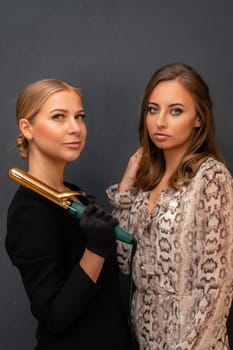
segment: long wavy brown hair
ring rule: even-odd
[[[169,182],[169,186],[175,189],[180,189],[178,180],[187,185],[195,175],[200,166],[208,157],[212,157],[224,163],[223,157],[219,152],[216,146],[214,120],[212,111],[213,107],[208,87],[199,74],[191,67],[182,63],[174,63],[163,66],[153,74],[146,87],[143,99],[141,105],[139,125],[139,141],[143,149],[143,153],[136,178],[135,185],[145,191],[151,190],[158,185],[162,178],[165,171],[165,160],[163,151],[155,146],[149,136],[146,124],[146,120],[148,111],[148,105],[151,94],[155,87],[161,82],[175,80],[179,81],[191,94],[195,105],[196,110],[201,122],[201,126],[195,129],[190,140],[190,144],[179,165],[171,177]]]

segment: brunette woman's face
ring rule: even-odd
[[[194,101],[192,96],[188,90],[177,80],[172,80],[159,83],[153,90],[149,99],[146,121],[147,128],[151,141],[155,144],[157,148],[161,149],[165,152],[170,152],[168,151],[177,152],[182,156],[189,146],[194,129],[200,127],[200,119],[196,112]]]
[[[65,163],[77,159],[84,147],[87,133],[84,121],[85,114],[80,96],[72,90],[65,90],[53,94],[47,99],[40,110],[34,118],[32,123],[22,119],[20,123],[21,130],[29,142],[30,157],[43,157],[49,160]]]

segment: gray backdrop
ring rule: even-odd
[[[1,162],[0,183],[1,188],[0,273],[1,278],[0,291],[0,350],[32,350],[35,343],[34,336],[35,322],[31,316],[29,305],[24,292],[18,272],[12,267],[5,251],[4,244],[6,229],[6,211],[17,185],[7,178],[8,168],[15,166],[25,168],[24,162],[20,160],[15,145],[15,138],[18,131],[15,120],[15,100],[20,89],[30,82],[43,78],[59,78],[70,82],[82,88],[87,113],[88,139],[87,146],[80,159],[67,168],[66,179],[72,181],[97,196],[99,204],[109,208],[105,195],[105,187],[119,180],[129,156],[137,148],[137,130],[139,105],[148,79],[159,66],[170,62],[183,61],[195,67],[209,84],[215,107],[216,129],[218,142],[226,159],[229,169],[233,171],[232,158],[232,130],[233,72],[232,68],[233,56],[233,25],[232,21],[233,5],[232,0],[142,0],[123,1],[103,0],[27,0],[0,0],[0,93],[1,113],[0,122]]]

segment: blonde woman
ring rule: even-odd
[[[131,349],[128,325],[122,309],[118,280],[118,272],[116,260],[114,230],[117,220],[93,203],[88,203],[86,196],[79,198],[87,208],[80,221],[70,215],[60,207],[30,190],[20,186],[11,202],[8,212],[6,247],[12,262],[18,269],[31,305],[32,314],[38,322],[36,336],[36,350],[59,350],[90,349],[108,350]],[[85,124],[85,114],[80,91],[66,82],[53,79],[35,81],[23,89],[18,96],[16,111],[20,133],[17,142],[21,156],[27,161],[29,174],[60,192],[70,190],[81,190],[76,186],[64,181],[65,164],[78,159],[85,145],[87,132]]]

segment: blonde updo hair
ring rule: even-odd
[[[73,91],[81,97],[81,93],[79,89],[68,83],[61,80],[53,79],[44,79],[32,83],[28,85],[22,90],[18,96],[16,104],[16,116],[18,124],[20,120],[24,118],[28,120],[32,123],[36,115],[39,111],[45,102],[49,97],[55,93],[62,91]],[[16,145],[22,158],[27,159],[28,157],[29,149],[28,141],[21,132],[16,139]]]

